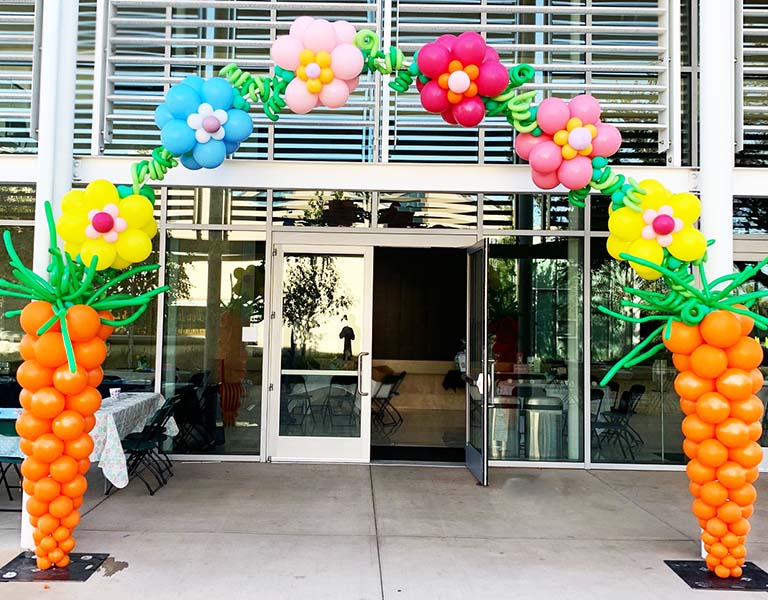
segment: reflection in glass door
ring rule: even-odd
[[[487,269],[488,241],[486,240],[468,249],[468,312],[467,365],[465,379],[467,386],[467,417],[465,456],[466,465],[481,485],[488,485],[488,442],[487,403],[486,396],[489,392],[488,363],[487,291]]]
[[[275,258],[274,315],[270,409],[270,454],[273,460],[315,460],[368,461],[370,452],[371,322],[372,253],[370,248],[339,248],[300,246],[279,246]]]

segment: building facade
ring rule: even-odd
[[[569,205],[564,193],[539,191],[513,152],[513,128],[495,118],[474,129],[454,129],[421,109],[416,93],[395,94],[379,74],[365,76],[346,107],[298,116],[285,112],[276,123],[254,110],[254,133],[228,162],[212,172],[175,170],[157,185],[155,259],[163,268],[147,285],[167,283],[172,289],[135,325],[112,336],[106,367],[108,386],[184,395],[183,430],[176,452],[219,459],[365,461],[378,459],[465,460],[465,447],[481,449],[492,464],[681,469],[684,459],[672,361],[661,357],[619,375],[609,389],[596,385],[608,368],[643,337],[643,327],[610,320],[596,307],[619,309],[623,286],[636,284],[632,271],[612,261],[605,250],[609,198],[593,195],[584,210]],[[733,223],[719,222],[722,255],[740,269],[762,258],[768,248],[768,220],[764,211],[768,81],[767,0],[733,1],[732,69],[719,92],[734,105],[723,113],[733,135],[713,146],[715,123],[703,120],[712,88],[704,79],[712,49],[723,48],[708,32],[702,8],[695,0],[479,0],[462,2],[395,0],[324,2],[189,0],[82,0],[78,2],[0,1],[0,223],[39,264],[44,264],[45,231],[34,227],[42,202],[99,178],[128,184],[130,166],[160,144],[152,113],[170,86],[191,73],[210,78],[231,61],[252,72],[268,72],[270,44],[301,14],[348,21],[375,31],[409,55],[440,34],[480,31],[508,66],[524,62],[535,66],[538,98],[591,93],[602,102],[604,119],[620,128],[625,142],[614,162],[631,177],[660,179],[670,190],[704,192],[699,166],[721,160],[733,197],[722,197]],[[19,329],[3,321],[0,345],[7,389],[11,391]],[[481,373],[491,385],[467,385],[462,373]],[[3,311],[17,306],[4,298]]]

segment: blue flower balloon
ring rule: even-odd
[[[216,168],[253,132],[253,122],[247,112],[235,107],[243,104],[230,83],[224,78],[216,77],[206,80],[197,76],[189,76],[169,90],[164,103],[155,109],[155,122],[161,130],[161,142],[168,151],[180,157],[181,163],[189,169]]]

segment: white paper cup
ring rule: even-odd
[[[119,399],[121,390],[121,388],[111,388],[109,389],[110,397],[111,399],[115,400]]]

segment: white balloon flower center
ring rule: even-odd
[[[465,92],[469,89],[471,82],[469,75],[462,70],[457,70],[450,74],[448,82],[448,86],[451,91],[457,94],[461,94]]]

